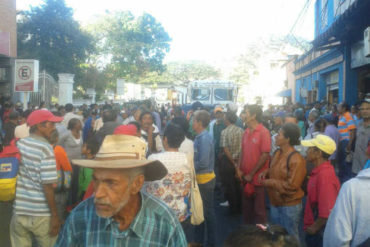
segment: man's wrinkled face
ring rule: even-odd
[[[47,122],[40,123],[38,127],[38,129],[41,134],[45,139],[50,140],[51,137],[54,131],[56,131],[55,124],[56,123],[52,122],[46,121]]]
[[[104,169],[95,169],[93,176],[94,188],[95,196],[94,201],[97,215],[104,218],[108,218],[113,216],[117,214],[128,202],[131,196],[130,191],[131,185],[130,180],[123,170],[115,169]]]

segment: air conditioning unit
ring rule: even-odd
[[[366,57],[370,57],[370,27],[367,27],[364,32],[364,56]]]

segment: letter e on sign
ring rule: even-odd
[[[29,80],[31,77],[32,71],[30,67],[28,66],[21,66],[23,67],[19,68],[18,73],[19,78],[23,80]]]

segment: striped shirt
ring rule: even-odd
[[[99,217],[96,213],[94,202],[94,197],[89,198],[81,203],[72,211],[59,234],[55,247],[87,246],[92,247],[99,247],[104,246],[119,247],[123,246],[132,247],[187,247],[187,242],[184,233],[180,224],[173,212],[160,200],[141,191],[141,208],[127,230],[123,231],[119,231],[119,224],[112,217],[108,218]]]
[[[16,194],[14,209],[15,214],[19,215],[42,216],[51,216],[48,204],[43,191],[43,184],[57,183],[57,176],[56,163],[52,146],[42,137],[36,135],[32,135],[22,139],[16,143],[21,155],[21,162],[17,179]]]
[[[349,112],[345,112],[344,114],[340,116],[338,123],[338,128],[340,136],[339,137],[340,141],[345,140],[349,140],[350,138],[349,131],[357,128],[354,120]]]

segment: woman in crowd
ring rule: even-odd
[[[148,152],[147,154],[148,156],[153,153],[157,153],[163,151],[163,147],[158,128],[154,125],[154,121],[152,113],[148,111],[145,111],[141,113],[139,120],[140,125],[141,129],[141,134],[143,138],[144,138],[148,145]]]
[[[67,154],[70,161],[74,159],[82,159],[82,135],[81,131],[82,129],[82,125],[80,120],[76,118],[72,118],[68,123],[67,131],[59,140],[58,144],[64,148]],[[79,166],[73,165],[72,163],[72,170],[73,170],[72,174],[71,191],[70,195],[69,206],[73,207],[79,202],[78,197],[78,191],[79,183],[78,185],[79,171]]]
[[[261,184],[266,187],[271,204],[270,213],[272,223],[280,225],[287,229],[288,233],[299,239],[298,229],[302,211],[302,199],[304,195],[304,192],[301,187],[303,183],[306,173],[306,164],[304,159],[294,148],[295,145],[299,145],[300,132],[299,128],[296,124],[286,123],[280,129],[276,138],[276,144],[279,148],[273,155],[270,168],[260,175]]]
[[[150,155],[147,160],[158,160],[162,162],[168,170],[168,174],[163,179],[156,181],[148,182],[144,185],[143,190],[163,200],[174,212],[182,225],[185,232],[188,237],[190,232],[190,219],[189,200],[191,184],[191,168],[186,154],[179,152],[179,148],[184,139],[184,134],[182,128],[175,124],[172,123],[165,128],[164,133],[163,141],[165,152]]]
[[[58,181],[56,185],[55,192],[55,200],[57,208],[58,215],[60,219],[65,220],[67,216],[67,211],[66,211],[68,195],[69,195],[70,191],[72,172],[72,168],[69,160],[67,154],[62,146],[58,145],[57,144],[59,137],[58,132],[54,131],[51,136],[50,140],[50,144],[53,145],[56,163],[58,177]]]
[[[81,136],[82,125],[80,120],[76,118],[72,118],[68,123],[67,131],[68,130],[69,130],[66,134],[61,137],[58,143],[61,146],[65,149],[67,153],[70,160],[75,159],[81,159],[82,155],[82,134]]]

